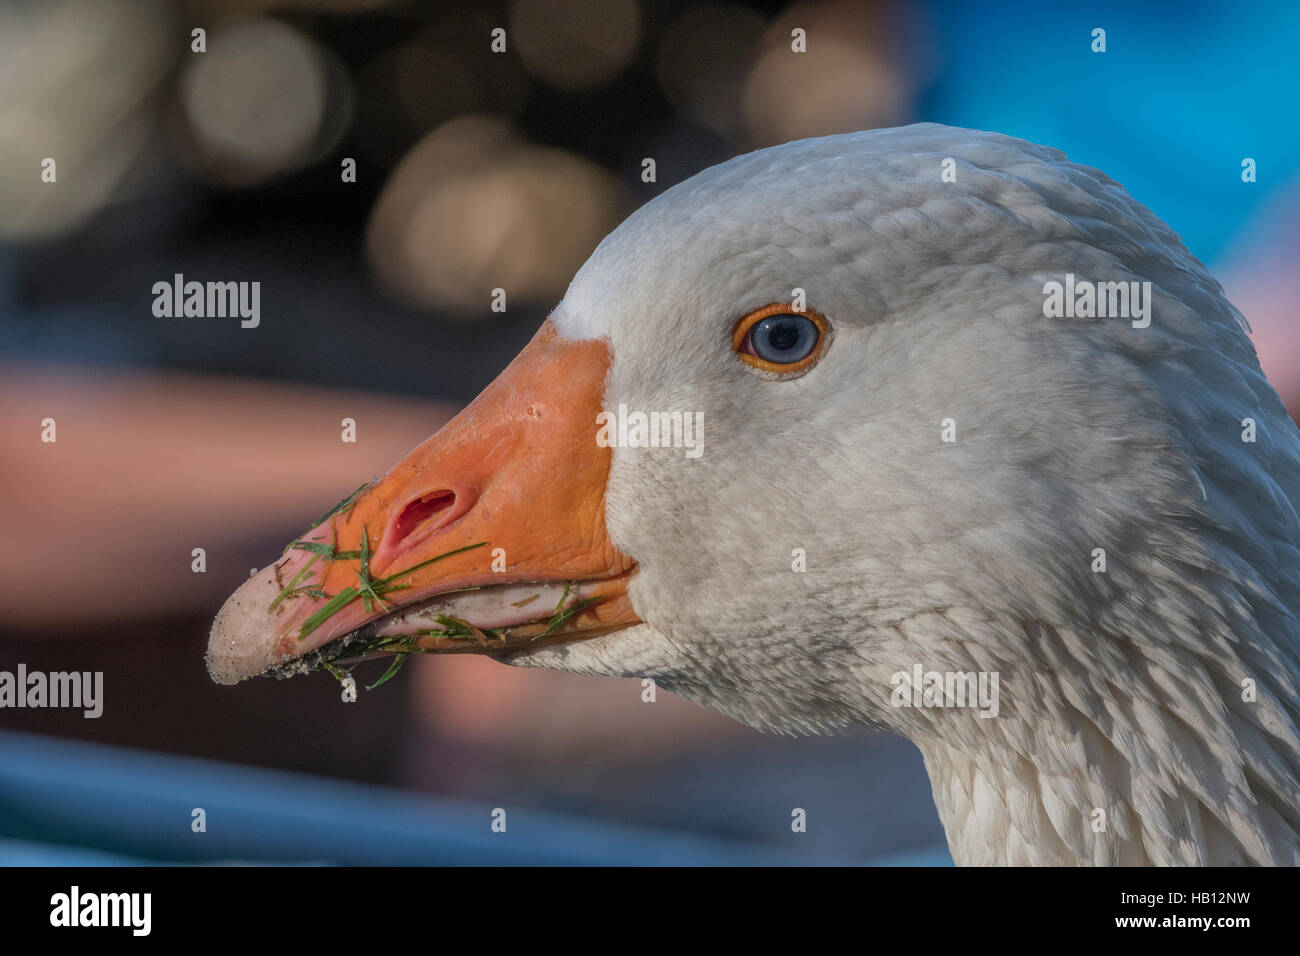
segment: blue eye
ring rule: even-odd
[[[782,365],[797,363],[806,358],[814,351],[820,338],[820,330],[816,324],[804,315],[790,313],[769,316],[752,325],[747,338],[747,343],[756,357],[766,362]]]
[[[750,331],[750,342],[756,356],[766,361],[781,364],[788,364],[800,361],[811,353],[819,338],[819,330],[813,322],[804,316],[795,314],[783,314],[768,317],[755,324]]]
[[[731,340],[732,348],[742,361],[755,368],[771,372],[786,373],[802,371],[812,366],[818,359],[828,337],[830,325],[824,316],[812,309],[794,310],[789,303],[775,302],[744,315],[734,326]]]

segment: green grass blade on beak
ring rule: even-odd
[[[395,655],[390,665],[380,678],[373,683],[365,686],[366,691],[371,691],[381,686],[390,680],[405,664],[411,652],[409,651],[399,651]]]
[[[327,603],[308,618],[302,625],[297,640],[303,640],[323,623],[357,597],[359,593],[355,588],[347,587],[332,597]]]
[[[336,515],[346,515],[355,504],[357,497],[364,491],[374,485],[377,479],[372,479],[371,481],[364,483],[318,519],[310,527],[315,528]]]
[[[402,571],[378,580],[372,578],[369,571],[370,550],[367,531],[363,526],[361,551],[357,553],[363,565],[358,575],[361,588],[347,587],[334,596],[303,623],[297,640],[304,639],[329,618],[359,596],[364,595],[363,603],[368,613],[373,613],[373,602],[378,602],[386,611],[388,606],[381,598],[394,591],[407,589],[409,585],[396,584],[398,580],[422,568],[449,557],[484,546],[488,542],[480,542],[435,556]]]
[[[543,632],[532,639],[534,641],[551,635],[577,614],[586,608],[601,601],[600,597],[591,597],[577,601],[567,609],[561,610],[557,608],[557,612],[548,623],[547,627]],[[564,599],[562,598],[559,606],[562,607]],[[566,587],[566,597],[568,591]]]
[[[305,589],[302,584],[319,558],[320,554],[314,554],[309,561],[279,593],[269,606],[268,611],[274,611],[279,604],[288,597],[294,596],[298,592]]]
[[[359,553],[360,563],[360,568],[356,573],[359,582],[358,591],[362,597],[363,605],[368,614],[373,613],[375,604],[379,605],[386,613],[389,609],[387,603],[383,601],[376,581],[372,578],[369,565],[371,553],[369,546],[367,529],[363,525],[362,532],[361,548]]]
[[[382,594],[399,588],[393,586],[398,579],[443,559],[481,547],[486,546],[487,542],[479,542],[441,554],[418,563],[409,568],[380,580],[377,584]]]
[[[305,588],[302,583],[310,573],[314,565],[322,558],[328,561],[352,559],[360,556],[360,552],[337,551],[333,543],[302,540],[295,540],[284,551],[299,550],[313,555],[307,563],[281,591],[271,603],[268,610],[273,611],[286,599],[304,594],[320,598],[324,593],[309,586]]]
[[[447,615],[443,615],[436,618],[437,622],[444,627],[444,631],[438,636],[453,639],[469,639],[473,640],[482,647],[488,647],[488,633],[469,622],[459,618]],[[495,629],[497,633],[492,634],[504,641],[504,634],[500,632],[504,629]]]

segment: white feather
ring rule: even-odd
[[[754,726],[803,733],[862,723],[910,736],[923,753],[955,859],[964,864],[1300,863],[1300,705],[1300,436],[1261,371],[1239,314],[1173,232],[1100,171],[1069,163],[1060,152],[995,134],[923,125],[791,143],[740,157],[696,176],[646,205],[605,240],[576,277],[553,318],[565,336],[606,338],[614,350],[605,406],[704,412],[704,455],[692,461],[673,449],[615,449],[606,516],[613,541],[641,564],[630,593],[644,627],[523,655],[514,662],[591,673],[645,676]],[[777,382],[734,359],[728,339],[737,317],[769,302],[787,300],[797,286],[835,328],[824,358],[802,378]],[[1096,281],[1151,281],[1153,321],[1045,319],[1042,285],[1070,273]],[[1002,707],[994,720],[967,710],[890,707],[891,673],[924,669],[999,672]],[[1257,420],[1258,443],[1241,442],[1241,420]],[[940,442],[942,419],[956,419],[958,441]],[[957,159],[957,182],[940,181],[943,158]],[[793,548],[807,550],[807,573],[790,570]],[[1107,550],[1107,573],[1090,570],[1093,548]],[[1242,680],[1255,681],[1257,700],[1243,701]]]

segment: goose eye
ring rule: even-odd
[[[819,330],[807,317],[791,314],[767,317],[752,327],[747,338],[754,354],[766,361],[787,364],[801,360],[811,353],[817,342]]]
[[[809,311],[794,311],[787,304],[773,304],[749,314],[738,323],[733,334],[732,344],[739,357],[749,365],[769,371],[787,372],[801,370],[808,367],[816,361],[824,342],[827,322],[820,314]]]

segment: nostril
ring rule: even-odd
[[[440,490],[423,495],[407,504],[392,527],[391,541],[387,542],[389,548],[396,549],[413,532],[430,519],[451,509],[457,499],[455,493],[449,490]]]

